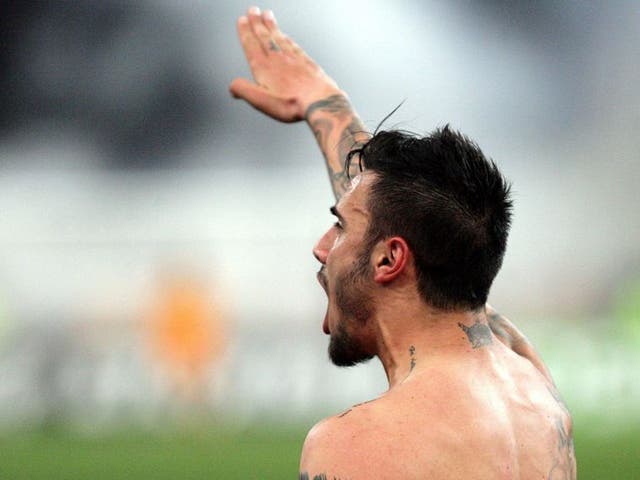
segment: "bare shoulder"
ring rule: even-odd
[[[376,408],[361,404],[353,407],[338,415],[327,418],[316,424],[308,433],[303,446],[300,464],[300,479],[317,480],[355,480],[369,478],[373,475],[377,478],[382,478],[376,470],[375,465],[379,463],[379,447],[376,443],[374,437],[379,430],[376,426],[378,413]]]

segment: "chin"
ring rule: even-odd
[[[369,361],[374,355],[365,349],[355,337],[348,334],[340,323],[335,333],[331,334],[328,352],[331,362],[335,365],[341,367],[349,367]]]

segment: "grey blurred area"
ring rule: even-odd
[[[279,125],[229,97],[226,87],[235,76],[250,76],[235,34],[235,20],[248,6],[237,1],[3,1],[0,25],[0,425],[74,421],[97,426],[121,421],[149,422],[195,410],[241,422],[268,417],[286,421],[332,413],[385,391],[384,375],[377,364],[341,371],[329,365],[321,326],[326,301],[313,276],[317,266],[310,248],[328,225],[332,199],[321,156],[304,125]],[[346,89],[367,126],[373,128],[401,101],[403,106],[385,125],[422,132],[447,123],[473,137],[514,183],[515,221],[504,266],[494,286],[491,302],[526,330],[547,359],[571,408],[592,413],[605,398],[621,419],[640,404],[638,373],[626,366],[640,364],[640,206],[636,187],[640,178],[640,68],[640,9],[635,2],[416,2],[322,2],[279,0],[271,3],[281,26]],[[185,280],[177,290],[163,290],[167,277]]]

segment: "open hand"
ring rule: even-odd
[[[285,122],[293,122],[302,120],[309,105],[318,100],[337,94],[343,94],[333,80],[291,39],[281,32],[271,11],[262,12],[256,7],[251,7],[246,15],[239,18],[237,24],[238,34],[255,82],[242,78],[235,78],[230,85],[230,91],[233,96],[245,100],[255,108],[275,119]]]

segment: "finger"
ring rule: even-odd
[[[273,34],[279,31],[275,17],[273,11],[269,10],[265,10],[262,14],[262,19],[264,24],[271,34]]]
[[[255,108],[272,117],[285,122],[291,122],[299,119],[296,115],[293,109],[293,105],[285,100],[271,94],[263,88],[248,80],[243,78],[235,78],[230,85],[230,92],[236,98],[242,99],[246,101]]]
[[[264,22],[260,10],[256,7],[251,7],[248,12],[249,22],[255,36],[258,40],[263,50],[264,54],[268,54],[273,51],[278,51],[279,48],[275,40],[271,38],[271,34]]]
[[[302,48],[291,38],[283,34],[282,44],[283,42],[283,47],[292,52],[293,54],[303,56],[311,60],[310,58]]]
[[[241,16],[238,20],[237,27],[239,38],[247,60],[250,66],[251,66],[256,59],[264,56],[264,52],[250,25],[249,20],[246,16]]]
[[[270,39],[274,41],[280,50],[287,54],[292,55],[298,53],[293,47],[293,45],[289,38],[279,28],[273,12],[270,10],[266,10],[262,15],[263,22],[269,32]],[[298,51],[302,50],[298,47]]]

